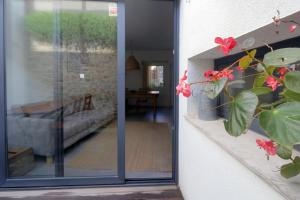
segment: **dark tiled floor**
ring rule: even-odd
[[[131,107],[132,108],[127,108],[126,116],[126,120],[131,121],[145,121],[163,123],[171,123],[172,121],[172,108],[163,107],[159,107],[155,115],[151,107],[145,107],[138,109]]]

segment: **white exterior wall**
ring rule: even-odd
[[[275,200],[284,199],[281,195],[223,150],[217,145],[206,137],[197,129],[187,122],[184,117],[187,111],[187,99],[180,95],[179,106],[179,185],[186,200],[241,200],[268,200],[270,199]],[[186,3],[186,0],[181,0],[180,5],[180,41],[179,45],[180,49],[180,73],[182,76],[184,68],[188,65],[188,59],[214,47],[215,47],[214,40],[215,36],[227,37],[232,36],[236,38],[249,32],[257,29],[270,23],[277,10],[280,10],[282,17],[292,14],[300,10],[300,0],[253,0],[249,1],[241,0],[190,0],[190,3]]]

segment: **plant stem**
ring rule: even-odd
[[[266,71],[267,66],[263,63],[264,62],[254,57],[250,54],[248,50],[244,50],[244,51],[248,56],[249,54],[249,57],[261,64],[262,64],[263,68],[265,72],[266,73],[267,73],[267,69]]]
[[[230,95],[229,91],[228,90],[228,86],[226,83],[226,86],[224,88],[224,94],[228,96],[233,102],[234,98],[234,97]]]
[[[283,20],[280,22],[287,23],[293,23],[300,26],[300,23],[299,23],[294,20]]]
[[[224,68],[226,69],[230,69],[231,68],[241,60],[239,59],[237,60],[230,65]]]
[[[264,108],[273,107],[277,105],[285,102],[285,100],[283,99],[279,99],[279,100],[274,102],[270,104],[260,105],[259,109],[260,108]]]
[[[253,118],[255,118],[260,115],[263,111],[262,109],[261,111],[260,111],[253,116]]]
[[[190,83],[189,84],[191,85],[205,83],[211,82],[213,81],[206,80],[204,81],[198,81]]]
[[[240,79],[236,79],[239,80],[241,79],[242,81],[242,79],[254,76],[259,75],[264,73],[265,72],[260,72],[258,73],[252,74],[244,76],[243,75]]]
[[[242,79],[250,77],[254,76],[259,75],[265,72],[260,72],[259,73],[251,74],[246,76],[242,76],[240,79],[235,79],[238,80],[244,80]],[[189,84],[191,85],[205,83],[214,82],[209,80],[205,80],[203,81],[198,81],[190,83]]]
[[[211,108],[212,109],[217,109],[218,108],[229,104],[233,102],[231,101],[224,103],[218,106]]]

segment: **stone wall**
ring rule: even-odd
[[[110,97],[114,104],[116,103],[117,95],[117,53],[110,51],[89,53],[87,56],[87,61],[82,65],[80,54],[79,52],[60,53],[61,58],[61,62],[58,62],[59,58],[52,52],[33,51],[29,53],[29,58],[27,61],[27,76],[31,76],[28,79],[28,90],[30,97],[28,102],[34,102],[52,100],[55,98],[55,91],[58,91],[59,95],[63,95],[64,99],[68,99],[69,97],[83,95],[87,93],[94,95],[104,95]],[[60,81],[63,85],[62,89],[58,89]],[[59,74],[62,75],[62,80],[59,81]],[[84,78],[80,78],[80,74],[84,74]]]

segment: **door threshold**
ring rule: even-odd
[[[179,189],[176,185],[166,185],[164,186],[138,186],[120,187],[122,186],[114,187],[100,187],[88,188],[56,189],[44,189],[34,190],[4,191],[0,193],[0,198],[10,199],[14,199],[35,200],[41,199],[50,200],[55,199],[68,200],[72,199],[77,200],[77,199],[86,200],[91,199],[104,200],[120,199],[118,200],[139,199],[159,199],[163,197],[166,200],[170,199],[175,200],[179,200],[183,199],[181,193]]]

